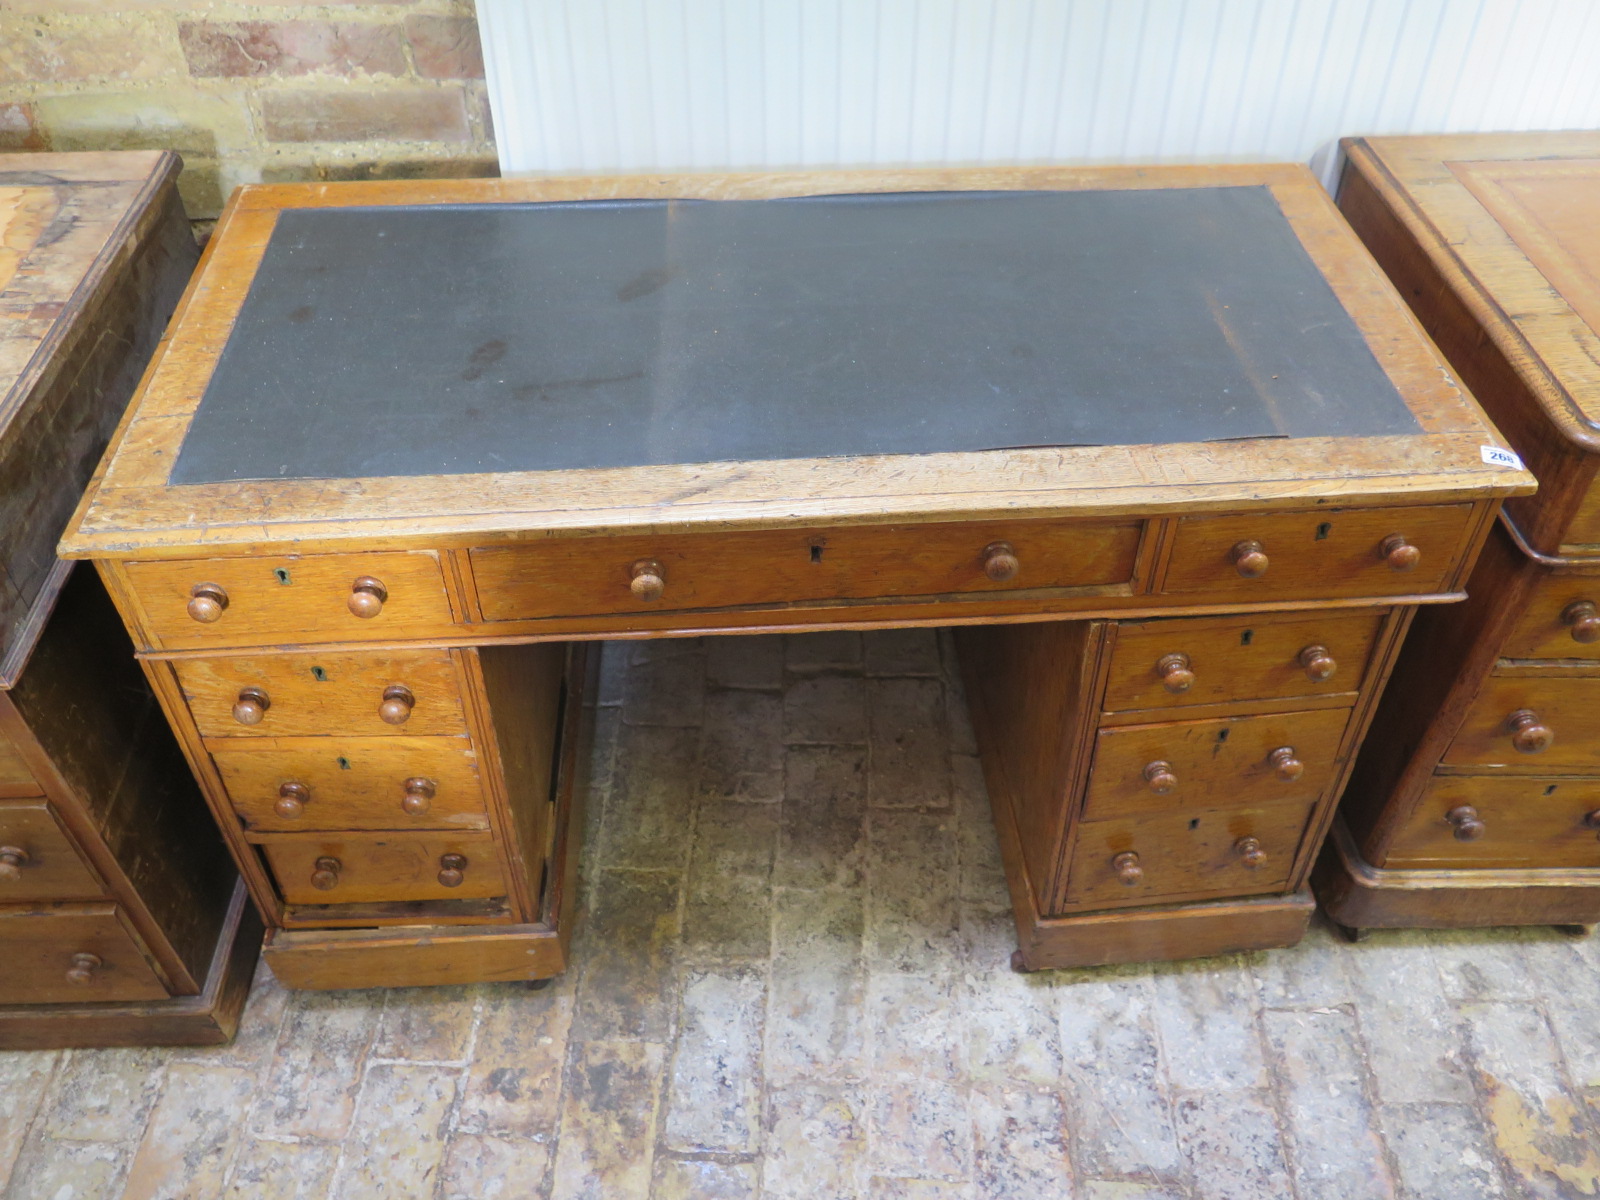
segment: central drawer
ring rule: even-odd
[[[563,538],[471,550],[470,560],[483,617],[488,621],[646,611],[762,605],[1128,585],[1133,578],[1143,523],[1132,520],[1112,523],[1049,521],[964,523],[599,538]]]
[[[261,830],[489,828],[478,762],[467,740],[447,738],[327,738],[231,739],[207,743],[234,806],[249,829]]]
[[[1100,729],[1082,812],[1085,820],[1149,812],[1172,812],[1256,805],[1315,802],[1332,783],[1349,711],[1334,709]]]
[[[489,835],[445,834],[431,835],[361,835],[264,841],[261,846],[287,903],[305,905],[497,898],[507,894],[494,840]]]
[[[1107,712],[1166,709],[1214,703],[1340,695],[1353,704],[1383,618],[1383,613],[1332,611],[1291,617],[1264,614],[1244,617],[1171,619],[1118,623],[1103,706]]]
[[[176,660],[173,664],[197,726],[204,737],[355,735],[463,736],[467,733],[455,665],[447,650],[428,651],[261,655],[207,659]]]
[[[1242,896],[1279,891],[1289,879],[1312,806],[1283,804],[1258,809],[1198,810],[1181,813],[1149,814],[1128,819],[1085,822],[1080,826],[1069,866],[1066,902],[1076,908],[1121,907],[1203,896]]]
[[[0,903],[97,898],[105,892],[45,799],[0,802]]]
[[[0,954],[4,954],[6,969],[0,972],[0,1003],[17,1004],[165,1000],[170,994],[143,951],[140,941],[114,904],[56,905],[0,912]]]

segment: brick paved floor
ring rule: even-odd
[[[1165,966],[1018,975],[1008,970],[1012,931],[983,789],[946,645],[927,633],[648,642],[609,649],[575,973],[539,990],[516,986],[289,995],[262,974],[236,1045],[208,1052],[151,1050],[0,1055],[0,1171],[6,1200],[206,1196],[293,1198],[812,1197],[1176,1200],[1577,1197],[1600,1192],[1600,947],[1546,930],[1380,935],[1353,947],[1318,927],[1298,949]]]

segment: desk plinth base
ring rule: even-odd
[[[299,931],[272,930],[264,947],[264,957],[281,983],[290,988],[319,990],[422,986],[490,982],[532,981],[560,974],[568,965],[568,940],[559,929],[538,925],[505,925],[484,928],[450,927]]]
[[[1292,894],[1183,904],[1159,908],[1107,911],[1066,917],[1042,918],[1032,908],[1016,910],[1019,946],[1011,961],[1018,970],[1100,966],[1120,963],[1175,960],[1292,946],[1303,938],[1316,905],[1308,888]]]
[[[1312,886],[1323,909],[1333,921],[1351,933],[1374,928],[1472,928],[1517,925],[1591,926],[1600,923],[1600,870],[1566,869],[1483,869],[1385,870],[1366,863],[1342,819],[1337,819],[1311,877]]]
[[[241,881],[237,885],[200,994],[153,1001],[0,1006],[0,1051],[139,1046],[203,1046],[227,1044],[235,1036],[250,989],[261,947],[263,925]]]

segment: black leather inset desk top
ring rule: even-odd
[[[173,470],[172,483],[466,473],[1071,445],[1417,433],[1417,424],[1264,187],[1040,193],[932,193],[745,201],[634,201],[577,203],[284,210]]]

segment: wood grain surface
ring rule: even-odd
[[[1278,615],[1118,622],[1104,702],[1106,713],[1134,710],[1180,710],[1197,705],[1311,697],[1340,697],[1352,704],[1364,677],[1382,618],[1381,613],[1324,611],[1293,617]],[[1182,690],[1169,689],[1158,667],[1166,657],[1181,654],[1193,681]],[[1323,661],[1313,678],[1302,657],[1317,646],[1333,664],[1331,675]]]

